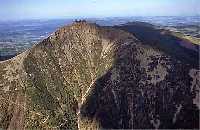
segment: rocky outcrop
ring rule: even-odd
[[[159,49],[155,49],[146,44],[142,44],[138,39],[131,34],[111,27],[101,27],[95,24],[90,24],[84,21],[80,21],[68,26],[63,27],[31,49],[7,61],[0,62],[0,128],[7,129],[55,128],[62,129],[110,129],[120,129],[147,128],[151,129],[166,128],[199,128],[199,104],[198,97],[200,83],[198,78],[199,74],[199,70],[172,57]]]

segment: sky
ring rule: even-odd
[[[120,17],[143,16],[193,16],[200,15],[200,0],[0,0],[0,20],[8,20],[31,19],[39,19],[70,18],[92,18],[113,17]]]

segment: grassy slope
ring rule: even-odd
[[[185,36],[184,34],[175,32],[172,32],[172,36],[173,35],[179,38],[183,39],[188,40],[192,43],[198,45],[200,45],[200,38],[196,38],[191,36]]]

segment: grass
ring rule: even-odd
[[[198,45],[200,45],[200,38],[196,38],[191,36],[187,36],[179,32],[172,32],[172,36],[173,35],[179,38],[187,40],[192,43]]]

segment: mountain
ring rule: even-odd
[[[0,128],[5,129],[41,129],[45,128],[70,129],[121,129],[146,128],[150,129],[165,128],[186,128],[190,129],[195,128],[199,128],[199,91],[200,85],[199,76],[200,72],[196,66],[186,63],[173,55],[162,49],[160,45],[156,48],[128,32],[112,27],[103,27],[83,21],[77,21],[71,25],[60,28],[46,39],[24,52],[9,60],[0,62]]]

